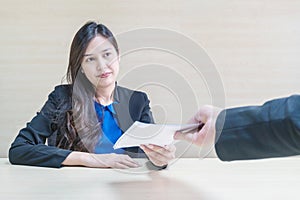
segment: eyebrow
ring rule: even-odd
[[[113,48],[108,48],[103,50],[100,52],[105,52],[111,50]],[[95,54],[91,53],[89,54],[85,54],[82,56],[91,56]]]

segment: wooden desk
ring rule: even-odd
[[[168,169],[160,171],[149,171],[145,166],[138,169],[130,170],[100,169],[95,169],[80,167],[66,167],[58,169],[24,166],[16,166],[10,165],[7,159],[0,159],[0,199],[76,199],[119,200],[142,200],[147,199],[160,200],[175,199],[186,200],[215,200],[256,199],[271,200],[278,199],[282,200],[299,199],[300,195],[299,189],[300,185],[300,158],[295,158],[273,159],[255,161],[222,162],[217,159],[180,159],[171,164]]]

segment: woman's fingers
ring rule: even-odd
[[[174,145],[174,148],[172,144],[172,147],[168,146],[164,147],[162,147],[155,145],[150,144],[148,145],[143,145],[147,152],[148,152],[152,155],[156,156],[161,159],[170,158],[168,159],[173,159],[173,154],[175,153],[175,149],[176,149]]]
[[[125,159],[120,161],[120,163],[129,167],[139,167],[140,165],[135,161],[127,155],[127,159],[126,157]]]
[[[175,158],[175,152],[176,148],[175,145],[170,145],[163,147],[162,147],[155,145],[149,144],[151,145],[141,145],[141,147],[147,155],[151,161],[152,162],[156,165],[158,166],[162,166],[168,164],[169,161]]]
[[[113,154],[93,154],[93,156],[96,161],[96,162],[93,167],[99,167],[118,168],[122,168],[122,169],[126,168],[130,168],[139,167],[140,165],[130,157],[127,155],[123,155],[117,154],[111,153]]]

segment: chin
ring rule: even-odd
[[[104,88],[111,86],[113,84],[115,84],[115,80],[107,80],[103,81],[99,83],[98,83],[97,87]]]

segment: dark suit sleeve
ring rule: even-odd
[[[61,164],[69,154],[72,151],[56,148],[58,147],[49,146],[45,145],[46,139],[53,133],[52,120],[54,114],[57,110],[58,100],[57,94],[59,89],[57,89],[50,94],[47,101],[39,113],[29,122],[25,128],[21,129],[19,133],[9,149],[9,160],[12,164],[31,165],[35,166],[52,167],[61,167]]]
[[[276,99],[267,102],[261,106],[253,106],[236,108],[224,110],[221,112],[217,119],[216,126],[216,141],[215,148],[218,156],[221,160],[225,161],[279,157],[298,155],[300,154],[300,95],[294,95],[287,98]]]

